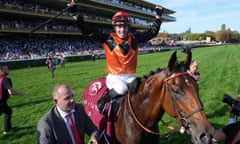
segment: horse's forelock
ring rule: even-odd
[[[173,66],[172,68],[169,75],[170,75],[177,72],[183,72],[187,71],[187,67],[184,61],[182,61],[180,62],[175,64],[174,68]]]
[[[169,61],[168,67],[170,72],[170,74],[177,72],[180,72],[187,71],[188,68],[189,70],[189,66],[191,62],[192,56],[192,52],[190,51],[187,52],[187,55],[184,61],[178,62],[177,54],[177,50],[176,52],[175,50],[171,57]]]

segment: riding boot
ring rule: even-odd
[[[104,108],[107,102],[108,102],[113,98],[117,98],[121,96],[121,95],[117,93],[114,89],[109,90],[103,97],[102,97],[98,100],[97,104],[99,112],[102,114],[104,113]]]

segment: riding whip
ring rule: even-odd
[[[47,24],[56,18],[61,15],[69,9],[74,5],[76,1],[74,0],[72,0],[69,4],[68,3],[66,8],[65,8],[59,13],[55,16],[42,23],[38,25],[34,28],[31,30],[30,29],[30,34],[32,34],[37,30],[43,26]]]

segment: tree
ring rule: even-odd
[[[240,42],[240,33],[237,31],[231,31],[231,42],[236,43],[236,42]]]
[[[226,30],[226,26],[227,25],[223,24],[221,26],[221,31],[225,31]]]
[[[227,25],[223,24],[222,23],[221,30],[216,33],[216,41],[223,42],[230,42],[230,37],[231,39],[230,32],[226,30],[226,26]]]

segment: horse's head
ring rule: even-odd
[[[164,101],[163,105],[164,111],[168,113],[171,116],[176,118],[182,127],[187,133],[191,135],[193,143],[198,144],[207,144],[211,143],[211,136],[214,130],[210,124],[203,109],[203,106],[200,100],[199,95],[198,85],[196,81],[186,72],[190,64],[191,60],[191,51],[188,52],[186,59],[182,62],[178,63],[176,54],[176,50],[172,55],[169,61],[168,68],[164,72]]]

